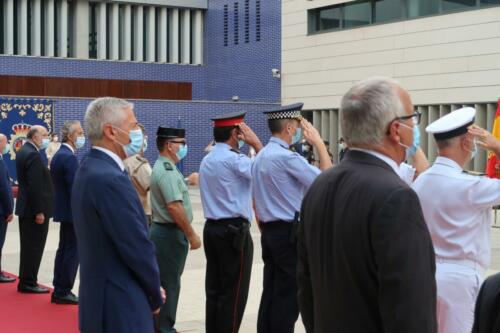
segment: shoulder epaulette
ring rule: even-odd
[[[463,170],[462,173],[473,176],[486,176],[486,174],[481,172],[472,171],[468,170]]]
[[[163,163],[165,170],[170,171],[174,170],[173,169],[173,167],[170,162],[165,162]]]
[[[231,149],[229,150],[237,154],[241,154],[239,153],[241,152],[235,149]]]

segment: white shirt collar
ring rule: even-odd
[[[125,166],[122,160],[118,155],[111,151],[105,148],[97,146],[93,146],[92,149],[95,149],[103,152],[113,159],[115,161],[122,171],[122,173],[125,169]]]
[[[463,168],[457,163],[451,159],[442,156],[438,156],[435,161],[434,164],[444,165],[450,167],[459,171],[463,171]]]
[[[75,151],[72,146],[66,143],[62,143],[62,145],[64,145],[70,149],[73,154],[75,153]]]
[[[387,156],[378,152],[371,150],[349,147],[350,150],[362,151],[378,158],[383,161],[387,164],[393,169],[396,174],[400,175],[400,169],[398,165],[394,160]]]

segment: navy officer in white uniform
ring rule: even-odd
[[[262,231],[261,241],[264,266],[264,275],[263,292],[259,309],[257,329],[259,333],[286,333],[293,332],[298,313],[296,272],[297,260],[295,237],[295,230],[303,197],[311,184],[321,171],[331,167],[332,163],[323,140],[316,129],[306,120],[301,117],[302,102],[282,107],[266,113],[268,118],[268,123],[272,136],[269,142],[259,153],[256,157],[252,168],[252,185],[257,217]],[[290,145],[298,142],[302,135],[317,150],[320,163],[319,168],[311,165],[299,154],[290,150]]]
[[[206,220],[203,237],[203,242],[207,261],[206,276],[206,333],[233,333],[238,332],[246,305],[249,287],[253,254],[253,244],[249,229],[253,214],[252,209],[251,176],[252,160],[239,151],[244,143],[249,144],[258,153],[262,147],[262,143],[252,130],[242,122],[246,112],[235,112],[214,118],[214,127],[213,131],[215,143],[214,147],[203,159],[200,166],[200,189],[203,209]]]
[[[467,107],[452,112],[430,124],[426,129],[427,132],[433,134],[438,148],[438,156],[432,166],[418,177],[412,185],[418,195],[432,239],[436,257],[437,307],[439,333],[470,333],[472,328],[475,302],[484,274],[490,263],[491,252],[490,239],[490,230],[492,206],[500,204],[500,180],[472,175],[464,172],[464,167],[476,154],[478,145],[491,150],[500,158],[500,142],[494,139],[485,130],[471,126],[473,124],[476,112],[474,108]]]

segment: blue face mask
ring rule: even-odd
[[[241,149],[245,144],[246,143],[242,140],[240,140],[239,139],[238,144],[239,149]]]
[[[85,144],[86,140],[84,136],[78,136],[76,141],[75,144],[76,148],[78,149],[82,148]]]
[[[419,128],[416,124],[413,128],[403,123],[400,123],[401,126],[405,128],[413,131],[413,142],[411,146],[408,146],[400,142],[398,143],[405,148],[405,154],[406,152],[405,160],[406,160],[415,155],[419,147],[420,143],[420,133]]]
[[[188,149],[186,144],[184,144],[180,146],[179,150],[176,154],[177,158],[180,160],[181,160],[187,155]]]
[[[2,152],[3,155],[7,154],[10,150],[10,144],[7,143]]]
[[[39,149],[42,150],[47,148],[50,142],[51,141],[47,138],[43,138],[42,141],[41,145]]]
[[[148,145],[146,138],[144,141],[143,148],[143,152],[146,152]]]
[[[302,131],[300,127],[298,127],[296,133],[293,135],[292,140],[292,144],[294,144],[300,141],[302,135]]]
[[[475,158],[478,152],[477,143],[476,144],[476,139],[474,139],[473,142],[473,150],[469,151],[471,152],[471,158],[470,158],[471,160]]]
[[[142,148],[143,138],[142,130],[141,129],[137,129],[135,130],[131,130],[129,133],[130,142],[126,145],[121,144],[123,143],[117,142],[122,145],[125,153],[127,157],[129,157],[136,154],[140,152],[141,148]],[[122,128],[114,127],[116,128],[123,132],[125,132]]]

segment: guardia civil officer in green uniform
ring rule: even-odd
[[[200,165],[200,189],[203,208],[206,221],[203,237],[204,248],[207,261],[206,276],[206,333],[236,333],[239,329],[246,305],[249,287],[253,254],[253,245],[249,229],[253,214],[252,209],[251,174],[252,160],[239,151],[244,142],[250,145],[258,153],[263,146],[257,136],[243,121],[246,112],[236,112],[213,118],[214,124],[214,139],[216,143],[211,152],[205,156]]]
[[[176,313],[180,289],[180,280],[184,268],[189,246],[193,250],[201,247],[201,241],[191,225],[193,214],[187,185],[181,172],[177,169],[176,165],[187,153],[187,148],[184,129],[158,127],[156,143],[160,155],[154,165],[151,178],[150,191],[151,191],[152,223],[149,236],[156,246],[156,255],[160,272],[161,286],[166,290],[167,299],[163,306],[157,319],[157,328],[160,333],[176,333],[175,326]]]

